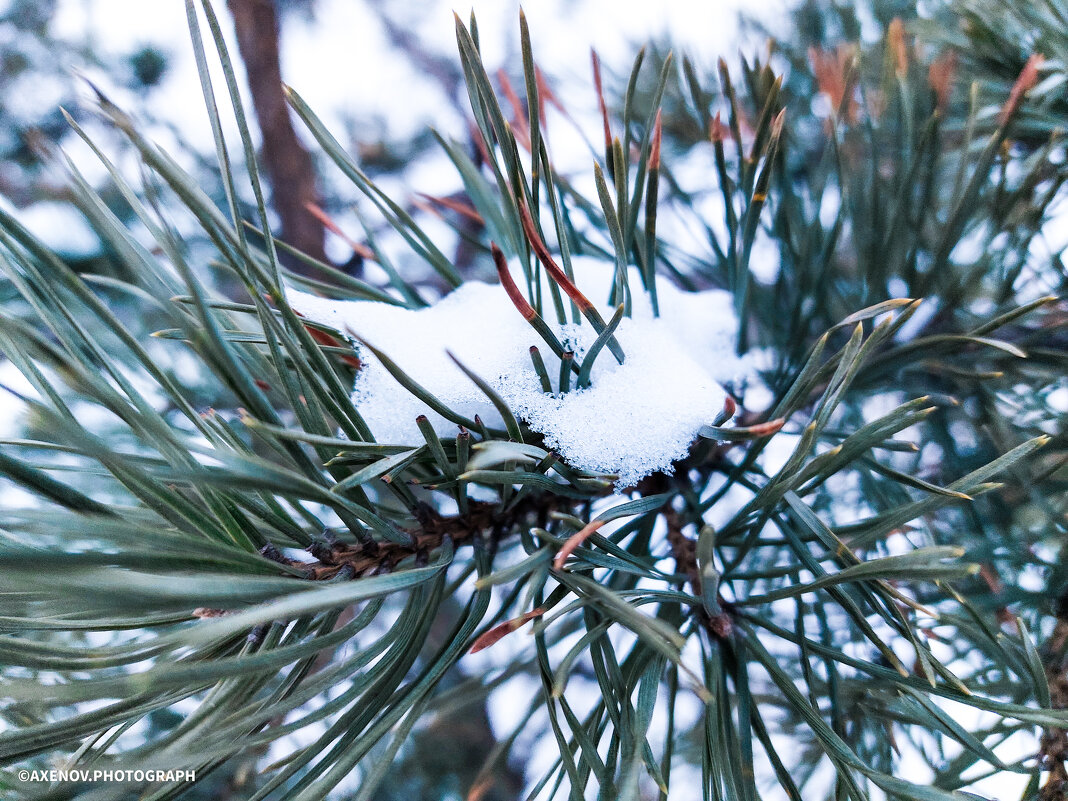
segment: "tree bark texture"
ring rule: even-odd
[[[283,91],[280,61],[280,23],[275,0],[228,0],[228,6],[234,22],[239,51],[245,67],[254,110],[262,137],[261,157],[271,188],[271,203],[281,222],[280,236],[284,241],[316,259],[326,261],[324,246],[325,234],[323,224],[306,210],[307,203],[320,204],[313,161],[308,151],[297,137]],[[292,263],[302,273],[309,270]]]

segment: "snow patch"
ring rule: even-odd
[[[382,352],[456,414],[499,427],[502,421],[489,400],[447,355],[447,350],[490,385],[522,420],[571,466],[592,473],[617,475],[620,489],[656,471],[671,471],[673,462],[685,456],[700,427],[713,421],[723,408],[727,393],[720,384],[740,379],[749,372],[746,360],[735,355],[736,319],[731,295],[721,290],[686,293],[659,276],[656,282],[661,317],[655,317],[637,271],[631,268],[632,316],[621,321],[616,336],[626,356],[623,366],[604,348],[595,361],[589,388],[564,393],[544,393],[531,361],[528,347],[538,345],[555,389],[560,362],[513,306],[501,286],[470,280],[430,307],[412,310],[377,302],[328,300],[290,289],[286,294],[293,308],[311,320],[356,334]],[[378,441],[394,444],[417,444],[423,441],[416,424],[418,415],[427,415],[439,436],[452,437],[459,429],[401,386],[374,356],[364,349],[364,365],[354,385],[353,401]],[[607,304],[614,273],[613,265],[587,257],[573,259],[577,285],[608,319],[613,311]],[[596,338],[590,325],[559,324],[546,292],[543,315],[556,335],[581,358]],[[517,267],[512,270],[519,286],[526,285]]]
[[[15,210],[14,215],[20,223],[45,244],[62,255],[72,258],[87,258],[100,253],[101,242],[83,215],[72,204],[56,201],[40,201],[28,207]]]

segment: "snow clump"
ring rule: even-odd
[[[626,356],[621,366],[605,347],[596,358],[588,389],[572,389],[564,395],[544,393],[531,361],[529,347],[537,344],[555,388],[560,361],[510,302],[502,286],[470,280],[428,308],[408,309],[380,302],[329,300],[291,289],[286,293],[292,308],[309,319],[358,336],[391,358],[403,371],[453,411],[470,419],[477,414],[487,425],[500,427],[502,421],[491,402],[448,356],[447,350],[494,389],[518,418],[544,437],[546,446],[575,468],[597,474],[616,474],[616,487],[624,488],[657,471],[670,472],[675,461],[684,457],[702,425],[710,424],[723,409],[727,393],[721,384],[741,379],[749,372],[746,361],[734,353],[738,326],[730,293],[720,290],[685,292],[659,276],[656,280],[660,316],[655,317],[637,271],[631,267],[632,316],[623,318],[615,334]],[[426,414],[439,436],[454,437],[459,427],[431,410],[393,378],[387,369],[364,347],[352,399],[378,442],[393,444],[423,443],[415,418]],[[572,258],[576,284],[608,320],[614,311],[607,303],[614,277],[614,264],[589,257]],[[543,292],[543,317],[566,347],[573,349],[579,362],[597,337],[588,322],[558,324],[547,290]],[[512,268],[520,286],[526,285],[517,268]]]

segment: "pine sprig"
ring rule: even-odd
[[[1060,187],[1049,149],[1017,154],[1007,145],[1033,81],[1001,99],[1002,120],[984,131],[979,106],[958,119],[895,26],[878,45],[814,61],[784,83],[766,62],[745,63],[737,84],[724,63],[711,81],[693,64],[639,55],[626,87],[616,136],[601,71],[595,96],[604,112],[605,152],[592,155],[598,197],[584,199],[552,165],[533,39],[521,21],[526,114],[509,120],[482,63],[475,26],[456,26],[483,163],[445,140],[512,306],[531,323],[531,364],[546,391],[586,388],[599,349],[626,360],[614,333],[638,292],[654,292],[657,274],[732,290],[741,326],[740,348],[760,344],[773,358],[762,377],[772,398],[764,412],[728,406],[700,431],[684,460],[614,497],[614,476],[582,472],[553,452],[473,369],[459,365],[499,412],[503,429],[450,408],[388,357],[390,342],[367,342],[300,317],[285,300],[289,275],[278,261],[248,130],[239,124],[247,176],[239,179],[218,118],[207,44],[224,67],[227,103],[241,115],[237,86],[209,3],[186,3],[229,213],[103,94],[98,107],[139,156],[146,184],[138,189],[93,145],[155,246],[147,249],[70,164],[72,193],[131,280],[85,281],[0,209],[0,267],[23,300],[20,312],[0,315],[0,350],[30,381],[32,436],[0,443],[0,474],[32,493],[35,502],[5,511],[1,539],[4,762],[34,764],[63,755],[75,765],[195,767],[200,777],[273,746],[285,756],[261,768],[248,797],[323,798],[354,774],[365,798],[390,781],[417,725],[461,701],[521,689],[526,713],[486,759],[481,788],[523,733],[538,731],[559,755],[543,775],[528,775],[530,797],[637,797],[649,787],[669,798],[674,764],[700,765],[705,797],[749,799],[822,793],[816,768],[828,765],[840,797],[960,798],[974,768],[1026,775],[1036,788],[1046,763],[1002,754],[1009,736],[1066,727],[1054,642],[1035,643],[1053,611],[1017,579],[1040,570],[1059,595],[1064,572],[1047,547],[1063,518],[1063,434],[1050,441],[1051,406],[1014,410],[1020,385],[1046,398],[1064,368],[1064,324],[1055,267],[1034,263],[1030,248]],[[464,279],[415,216],[381,190],[293,90],[288,98],[322,150],[383,217],[393,237],[452,287]],[[459,426],[446,438],[421,417],[418,442],[377,442],[350,393],[367,352],[428,408]],[[426,301],[390,264],[384,243],[367,242],[389,279],[382,287],[323,270],[337,294],[419,309]],[[575,282],[571,254],[606,253],[616,264],[615,317],[605,322]],[[716,168],[703,190],[682,191],[671,158],[693,144],[671,133],[704,130]],[[595,344],[553,377],[537,346],[567,357],[546,318],[594,328]],[[221,297],[205,277],[206,258],[170,222],[176,212],[194,221],[215,262],[239,283],[242,299]],[[901,778],[894,745],[908,741],[932,767],[932,783]],[[662,233],[683,220],[708,233],[707,250],[689,251]],[[752,269],[761,242],[773,244],[780,262],[771,280]],[[671,124],[660,106],[690,98],[693,125]],[[995,715],[992,729],[960,721],[948,704]],[[133,789],[158,800],[196,792],[180,783]],[[133,738],[134,727],[179,707],[184,716]],[[257,199],[251,216],[237,202],[246,179]],[[179,359],[195,362],[196,381],[178,378]],[[510,277],[506,253],[519,263],[526,292]],[[831,112],[812,112],[814,92],[825,94]],[[1044,283],[1038,300],[1020,276]]]

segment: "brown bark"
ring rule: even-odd
[[[1068,597],[1062,596],[1058,604],[1056,625],[1044,645],[1041,654],[1050,691],[1052,709],[1068,709]],[[1068,759],[1068,732],[1061,728],[1048,728],[1043,730],[1040,741],[1039,762],[1042,769],[1047,772],[1047,778],[1039,793],[1040,801],[1066,801],[1068,797],[1068,771],[1065,764]]]
[[[314,258],[325,261],[324,240],[325,236],[323,224],[307,211],[306,204],[320,205],[313,162],[307,150],[297,137],[283,91],[280,62],[280,26],[275,0],[228,0],[228,6],[234,22],[239,51],[245,67],[255,113],[262,137],[262,160],[271,188],[271,204],[281,220],[281,239]],[[294,262],[293,267],[307,273]]]

